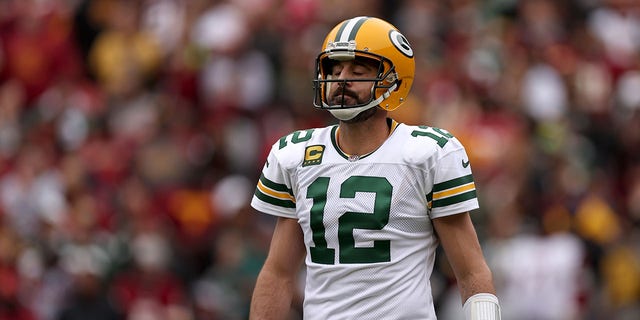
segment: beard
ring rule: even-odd
[[[356,92],[350,90],[345,88],[340,89],[342,90],[337,90],[334,94],[333,93],[328,101],[330,105],[339,105],[343,107],[343,109],[348,109],[344,107],[363,106],[370,101],[370,96],[366,100],[358,96]],[[342,122],[351,124],[363,122],[374,116],[377,112],[378,107],[374,106],[362,111],[352,118],[347,120],[343,120],[339,117],[338,117]]]
[[[363,122],[369,119],[375,115],[378,111],[379,107],[375,106],[361,112],[354,117],[354,118],[347,120],[342,120],[342,122],[350,124],[358,123]]]
[[[331,97],[328,101],[330,105],[353,106],[365,103],[358,96],[355,92],[347,89],[343,89],[341,90],[337,90]]]

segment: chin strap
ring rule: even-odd
[[[497,297],[490,293],[478,293],[468,298],[463,306],[464,318],[466,320],[501,320],[501,312],[499,302]]]
[[[371,101],[367,104],[363,106],[350,108],[345,108],[336,106],[332,106],[327,104],[323,101],[322,103],[323,107],[330,111],[335,117],[339,119],[344,121],[349,120],[353,118],[361,112],[368,109],[379,105],[386,99],[390,96],[391,92],[395,91],[397,87],[397,83],[394,83],[389,89],[376,99]]]

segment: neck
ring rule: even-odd
[[[349,155],[356,155],[361,156],[372,152],[381,146],[388,137],[391,129],[387,122],[387,113],[381,110],[373,116],[363,121],[354,123],[340,122],[337,140],[339,146],[342,151]]]

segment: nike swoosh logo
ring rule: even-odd
[[[462,160],[462,164],[463,168],[467,168],[469,166],[470,162],[471,161],[466,160],[468,161]]]

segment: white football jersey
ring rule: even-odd
[[[251,203],[255,209],[272,215],[296,219],[302,228],[307,252],[306,258],[307,274],[305,288],[304,319],[436,319],[429,280],[433,267],[438,243],[430,219],[466,212],[478,207],[474,182],[467,155],[461,143],[447,131],[433,127],[404,125],[390,120],[392,131],[387,140],[375,151],[365,156],[351,157],[341,151],[336,142],[337,126],[298,131],[284,137],[274,144],[268,157]]]

